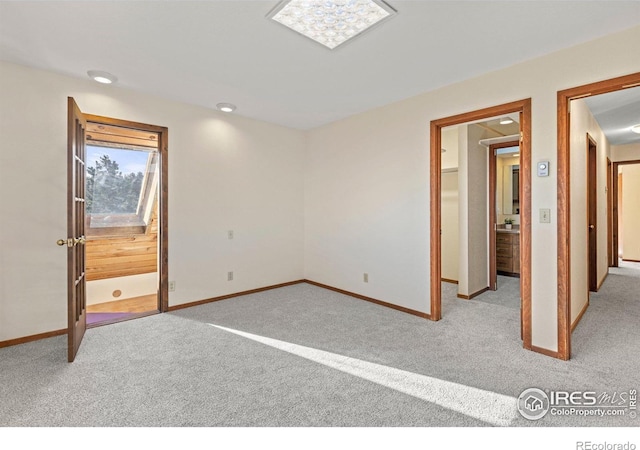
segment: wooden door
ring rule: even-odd
[[[613,180],[612,175],[613,165],[610,159],[607,157],[606,191],[607,207],[607,255],[608,267],[612,267],[614,265],[613,254]]]
[[[496,163],[497,165],[496,148],[495,144],[489,146],[489,234],[489,288],[495,292],[497,289],[497,260],[496,251],[497,217],[497,187],[496,189],[497,182]]]
[[[86,120],[73,98],[68,97],[68,221],[67,225],[68,235],[66,242],[68,254],[68,362],[74,361],[86,329],[86,290],[85,267],[85,142]]]
[[[588,151],[587,180],[588,238],[588,266],[589,290],[596,293],[598,284],[597,277],[597,149],[595,141],[587,134]]]

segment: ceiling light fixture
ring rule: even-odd
[[[631,127],[631,130],[632,132],[640,134],[640,124],[636,125],[635,125]]]
[[[517,153],[512,156],[514,157],[519,157],[520,155],[521,154]]]
[[[107,72],[103,71],[89,70],[87,73],[89,77],[100,83],[105,84],[111,84],[117,82],[117,77]]]
[[[515,121],[514,120],[508,117],[503,117],[505,118],[500,119],[499,123],[502,125],[506,125],[511,124]]]
[[[236,110],[236,106],[230,103],[218,103],[216,106],[218,110],[225,112],[232,112]]]
[[[354,37],[396,14],[395,10],[381,0],[283,0],[269,13],[267,17],[329,48],[333,49]]]

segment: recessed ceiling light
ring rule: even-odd
[[[117,82],[117,77],[107,72],[103,71],[90,70],[87,73],[89,77],[100,83],[105,84],[111,84]]]
[[[333,49],[382,21],[395,15],[396,11],[381,0],[283,0],[269,13],[267,17],[329,48]]]
[[[640,134],[640,124],[634,126],[632,126],[631,129],[632,132]]]
[[[501,121],[499,122],[501,125],[505,125],[510,124],[514,122],[514,120],[508,117],[505,117],[499,120]]]
[[[236,106],[230,103],[218,103],[216,106],[218,110],[225,112],[231,112],[235,111],[236,107]]]

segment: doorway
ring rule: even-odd
[[[520,180],[520,144],[519,139],[514,141],[509,140],[504,142],[489,142],[490,192],[489,212],[490,224],[490,256],[491,260],[490,277],[492,290],[498,290],[497,275],[519,278],[521,265],[519,241],[521,185]]]
[[[576,137],[571,135],[572,101],[582,99],[586,101],[601,94],[615,93],[640,86],[640,72],[629,75],[568,89],[558,92],[558,184],[557,189],[558,199],[558,350],[553,356],[567,361],[571,356],[571,334],[576,325],[586,308],[578,312],[577,317],[572,316],[572,293],[572,283],[580,281],[578,288],[582,285],[580,278],[585,276],[583,270],[589,271],[589,265],[571,267],[582,262],[577,258],[572,262],[572,243],[583,242],[589,232],[588,225],[572,234],[572,230],[576,217],[572,222],[571,207],[571,170],[573,165],[581,161],[571,161],[571,141]],[[582,192],[583,196],[589,195],[586,188]],[[612,206],[615,214],[616,205],[613,201]],[[616,227],[612,228],[611,233],[616,233]],[[617,246],[614,238],[613,247]],[[582,245],[575,246],[578,250]],[[575,207],[580,209],[580,204]],[[606,222],[605,216],[602,223]]]
[[[614,235],[613,224],[613,213],[614,209],[613,198],[613,165],[611,159],[607,157],[606,187],[607,199],[607,255],[608,267],[614,267],[614,263],[618,260],[614,261],[613,240]]]
[[[588,241],[588,277],[589,291],[597,293],[598,285],[597,262],[598,262],[597,253],[598,242],[597,235],[598,228],[597,199],[597,150],[597,145],[595,140],[587,133],[586,142],[587,140],[587,205]]]
[[[531,119],[531,99],[523,100],[436,120],[431,122],[430,185],[430,198],[431,202],[430,215],[430,285],[431,301],[430,316],[431,320],[440,320],[442,316],[442,235],[443,231],[442,216],[442,157],[443,153],[442,132],[444,128],[517,113],[519,119],[519,132],[517,137],[521,145],[520,158],[520,180],[519,197],[521,222],[520,227],[521,276],[522,318],[521,324],[524,347],[532,350],[531,341],[531,225],[531,152],[530,141]],[[486,214],[483,227],[489,227]],[[483,235],[488,242],[488,232]],[[484,156],[486,168],[487,155],[485,152]],[[484,214],[488,213],[485,205]],[[488,282],[485,290],[489,289]]]
[[[87,268],[87,305],[88,321],[91,314],[97,314],[93,326],[117,322],[168,310],[168,237],[167,233],[168,209],[168,130],[164,127],[100,116],[85,114],[87,122],[86,142],[87,150],[87,215],[85,219],[87,234],[86,256]],[[100,190],[100,184],[109,186],[110,190]],[[93,209],[89,208],[92,197],[95,201]]]
[[[87,327],[93,327],[158,313],[161,308],[159,300],[159,223],[158,216],[160,165],[158,132],[126,127],[103,122],[87,120],[85,140],[86,154],[86,215],[85,219],[86,241],[86,279]]]
[[[151,264],[155,270],[155,295],[151,307],[140,306],[149,310],[142,314],[168,311],[168,237],[167,233],[168,167],[168,129],[163,127],[86,114],[81,111],[73,98],[68,97],[67,238],[58,240],[57,245],[67,247],[68,321],[68,362],[74,361],[87,327],[88,306],[87,301],[87,248],[92,240],[108,247],[110,243],[100,243],[107,236],[132,240],[138,235],[157,229],[156,243],[146,246],[155,251]],[[120,169],[120,163],[116,164],[114,155],[118,152],[143,151],[144,172],[132,170],[126,176]],[[106,273],[125,250],[119,247],[115,252],[111,249],[106,252],[109,256],[93,267],[92,273]],[[87,156],[87,148],[91,146],[95,147],[96,153],[91,161]],[[100,324],[138,317],[134,316],[111,318]],[[139,261],[132,257],[127,266],[137,266]],[[133,164],[130,153],[122,161]],[[111,294],[117,297],[123,292],[118,289]],[[156,141],[151,150],[148,141]],[[100,184],[102,190],[93,189]],[[149,258],[145,251],[143,258]]]
[[[625,253],[624,234],[624,229],[638,229],[640,223],[637,205],[638,184],[640,184],[640,160],[631,160],[627,161],[620,161],[612,163],[612,175],[613,180],[612,191],[612,229],[611,233],[613,260],[610,267],[619,267],[620,260],[630,262],[640,262],[640,240],[636,238],[637,233],[631,233],[629,244]],[[626,188],[628,195],[623,195]]]

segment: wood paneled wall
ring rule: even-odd
[[[125,236],[88,238],[86,244],[86,279],[89,281],[119,277],[157,272],[157,266],[158,230],[157,201],[146,234],[136,234]]]

